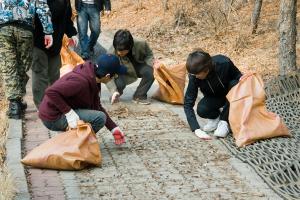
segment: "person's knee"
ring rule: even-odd
[[[105,125],[107,118],[105,114],[106,113],[104,113],[100,111],[96,113],[98,114],[97,115],[93,123],[94,129],[95,134],[97,132]]]
[[[209,115],[210,111],[206,106],[199,104],[198,103],[197,110],[197,114],[202,118],[209,118]]]

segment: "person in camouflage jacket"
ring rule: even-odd
[[[53,29],[51,18],[51,14],[46,0],[0,0],[0,72],[5,90],[5,95],[9,102],[9,108],[7,114],[9,118],[20,119],[27,106],[25,102],[23,102],[23,98],[26,92],[26,85],[29,78],[26,72],[28,71],[31,65],[32,61],[33,38],[34,22],[34,15],[37,13],[42,23],[44,33],[45,33],[44,41],[46,48],[51,48],[53,41],[52,37]]]

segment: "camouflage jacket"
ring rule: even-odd
[[[34,19],[35,13],[37,13],[43,26],[43,30],[45,34],[52,34],[53,32],[53,28],[51,20],[51,13],[47,4],[47,0],[0,0],[0,27],[9,24],[13,24],[22,26],[28,29],[29,29],[33,30],[34,26]]]

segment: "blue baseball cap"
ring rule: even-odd
[[[116,74],[125,74],[127,73],[127,69],[125,66],[121,65],[119,59],[116,55],[110,54],[101,54],[96,60],[96,62],[95,73],[98,78],[101,78],[109,74],[112,76]]]

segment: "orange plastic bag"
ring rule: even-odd
[[[73,129],[63,133],[61,133],[50,139],[34,149],[20,161],[24,164],[38,168],[43,168],[65,170],[79,170],[85,168],[86,166],[93,165],[100,166],[102,158],[98,142],[96,136],[91,127],[89,123],[83,123],[78,125],[77,129]]]
[[[161,65],[160,68],[154,70],[154,77],[157,81],[159,85],[159,89],[153,94],[152,98],[169,103],[174,104],[183,104],[184,102],[184,91],[186,76],[186,69],[185,64],[179,64],[181,65],[176,65],[168,67]]]
[[[263,82],[261,77],[254,73],[247,75],[236,85],[230,90],[226,97],[230,103],[229,116],[229,121],[237,146],[240,147],[253,143],[259,140],[269,138],[281,136],[290,136],[288,128],[286,126],[279,116],[274,113],[267,111],[265,104],[265,94]]]
[[[62,43],[62,46],[60,54],[61,56],[62,66],[60,70],[60,77],[69,72],[72,71],[73,68],[78,65],[84,63],[84,61],[75,51],[71,50],[68,48],[69,40],[67,36],[65,35],[64,35]]]

